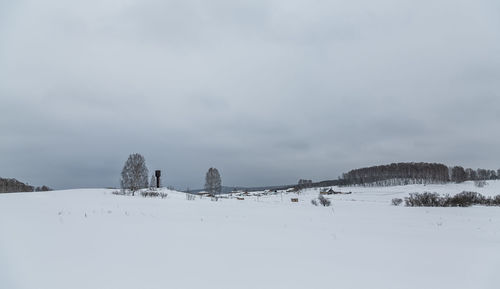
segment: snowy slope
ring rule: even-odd
[[[329,196],[334,206],[329,208],[311,206],[310,200],[318,195],[316,190],[309,190],[299,194],[282,194],[247,197],[243,200],[223,199],[215,203],[206,198],[188,201],[183,193],[169,191],[166,200],[114,195],[108,189],[91,189],[0,195],[0,288],[22,289],[135,288],[340,288],[440,288],[500,288],[500,275],[496,273],[500,264],[500,207],[444,208],[411,208],[390,206],[390,200],[395,197],[403,197],[412,192],[458,193],[464,190],[471,190],[490,195],[500,194],[500,182],[490,182],[485,188],[475,188],[472,183],[460,184],[374,188],[336,188],[353,194]],[[299,197],[299,203],[290,203],[291,197]]]

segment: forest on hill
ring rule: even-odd
[[[36,189],[34,187],[23,183],[15,179],[12,179],[0,178],[0,193],[19,192],[32,192]]]
[[[417,184],[440,183],[454,182],[458,183],[466,181],[488,180],[497,179],[500,174],[500,169],[496,173],[494,170],[480,169],[474,170],[470,168],[465,169],[461,166],[449,167],[443,164],[437,163],[423,163],[425,162],[415,163],[393,163],[388,165],[384,165],[368,167],[352,170],[342,176],[340,183],[344,185],[371,185],[376,186],[399,185]]]
[[[18,179],[10,178],[0,178],[0,193],[24,192],[45,191],[51,191],[52,189],[46,186],[36,187],[26,184],[17,180]]]

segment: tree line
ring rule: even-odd
[[[21,192],[30,192],[47,191],[51,191],[52,189],[44,185],[40,187],[35,187],[21,182],[16,179],[13,178],[9,179],[4,178],[0,178],[0,193]]]
[[[296,188],[300,189],[312,187],[340,185],[341,186],[355,185],[372,186],[385,186],[400,185],[440,183],[473,181],[494,180],[500,178],[500,168],[498,171],[483,169],[473,169],[469,168],[465,169],[460,166],[449,167],[441,163],[410,162],[406,163],[396,163],[355,169],[343,174],[338,180],[334,180],[314,183],[310,180],[304,179],[300,179]],[[131,154],[123,167],[121,175],[121,189],[127,190],[133,194],[138,190],[149,186],[154,187],[154,175],[151,176],[151,184],[149,184],[148,179],[149,172],[146,166],[145,158],[139,154]],[[222,185],[220,173],[216,168],[209,168],[205,176],[205,191],[210,194],[220,194],[222,191]]]
[[[340,183],[344,185],[371,185],[376,186],[399,185],[418,184],[455,182],[458,183],[466,181],[487,180],[492,180],[497,179],[500,175],[500,169],[496,172],[493,170],[480,169],[474,170],[470,168],[464,169],[463,167],[457,166],[451,168],[443,164],[437,163],[415,163],[394,163],[387,165],[374,166],[352,170],[342,176]]]
[[[129,156],[123,167],[121,174],[120,185],[123,191],[127,191],[134,195],[138,190],[150,187],[155,187],[155,183],[156,179],[154,173],[151,177],[151,182],[148,182],[149,174],[145,159],[141,154],[135,153]],[[215,168],[209,168],[205,177],[205,185],[204,187],[206,192],[213,195],[222,193],[222,183],[219,171]]]
[[[480,169],[474,170],[470,168],[465,169],[460,166],[455,166],[450,169],[450,178],[452,182],[460,183],[467,181],[490,180],[495,180],[500,178],[500,168],[495,172],[494,170]]]
[[[34,187],[23,183],[15,179],[8,179],[0,178],[0,193],[19,192],[32,192],[36,189]]]

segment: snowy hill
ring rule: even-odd
[[[390,289],[411,288],[498,288],[500,277],[496,272],[500,264],[500,208],[475,206],[467,208],[411,208],[390,206],[390,200],[395,197],[404,197],[413,192],[433,192],[454,194],[465,190],[490,195],[500,194],[500,181],[491,181],[483,188],[476,188],[473,183],[438,185],[419,185],[377,188],[349,187],[333,188],[353,194],[328,196],[332,201],[332,207],[315,207],[309,202],[319,194],[314,188],[300,194],[281,192],[269,195],[255,193],[242,199],[224,198],[216,202],[206,198],[187,200],[184,193],[164,190],[169,195],[165,199],[113,195],[110,189],[88,189],[0,195],[0,288],[18,289],[139,288],[370,288]],[[290,198],[299,198],[299,203],[292,203]]]

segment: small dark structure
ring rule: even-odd
[[[322,195],[326,195],[337,194],[339,194],[332,189],[328,189],[330,190],[322,191],[319,193]]]
[[[320,194],[323,195],[341,194],[350,194],[353,192],[345,192],[337,191],[339,192],[332,190],[334,189],[330,189],[326,191],[321,191]]]
[[[157,170],[155,171],[156,183],[156,187],[159,188],[160,188],[160,184],[161,170]]]

